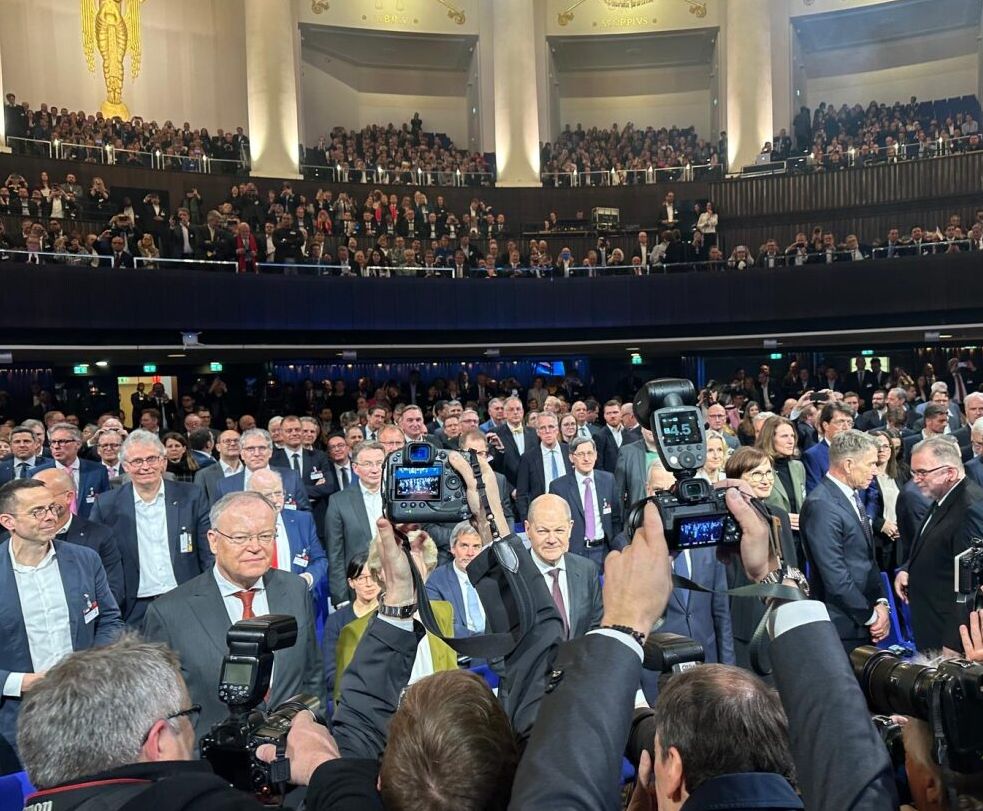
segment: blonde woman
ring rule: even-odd
[[[713,484],[726,478],[724,468],[728,454],[728,446],[722,433],[709,429],[706,433],[706,462],[696,475]]]

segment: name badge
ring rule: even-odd
[[[186,554],[194,552],[192,535],[186,528],[182,528],[179,540],[180,549],[181,553]]]
[[[84,624],[89,624],[99,616],[99,607],[97,601],[92,601],[87,593],[83,595],[85,602],[83,613]]]
[[[306,568],[309,564],[309,559],[306,550],[294,556],[293,565],[298,566],[302,568]]]
[[[289,510],[297,510],[298,508],[296,502],[292,500],[284,502],[283,508]]]
[[[90,488],[85,500],[87,504],[93,504],[96,500],[96,496],[94,492],[94,488]]]
[[[605,499],[602,506],[602,514],[607,515],[612,514],[612,507],[610,503]]]
[[[323,474],[319,470],[316,466],[310,473],[309,476],[312,481],[316,481],[324,478]]]

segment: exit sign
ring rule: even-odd
[[[222,362],[210,362],[210,371],[215,372],[222,372],[224,368]]]
[[[85,375],[89,373],[89,364],[78,364],[73,367],[74,374],[79,375]]]
[[[770,359],[773,360],[781,360],[783,356],[782,353],[771,353],[770,355]]]
[[[876,352],[872,349],[864,349],[860,352],[862,356],[873,356]]]
[[[643,364],[643,360],[640,354],[636,353],[632,353],[631,358],[631,365],[635,366],[639,366]]]
[[[157,372],[157,365],[152,363],[148,363],[143,365],[143,372],[147,374],[153,374]]]

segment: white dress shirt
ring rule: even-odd
[[[373,492],[366,489],[360,479],[359,486],[366,512],[369,522],[370,530],[374,535],[376,523],[383,513],[383,508],[381,492],[381,488]]]
[[[471,616],[469,611],[468,588],[473,588],[465,571],[461,570],[455,563],[453,570],[458,580],[461,590],[465,616],[465,624],[469,630],[474,631],[478,628],[485,628],[485,614],[479,597],[477,601],[479,617],[477,619]]]
[[[597,492],[596,480],[592,473],[586,477],[578,471],[575,474],[582,507],[585,505],[585,495],[586,489],[585,482],[589,479],[591,482],[591,486],[595,524],[596,537],[586,539],[591,541],[602,540],[604,537],[604,530],[602,525],[599,498]],[[586,518],[586,508],[585,510],[585,520]]]
[[[241,462],[234,468],[230,466],[222,460],[220,458],[219,463],[224,477],[229,477],[237,474],[242,468]]]
[[[548,592],[552,595],[553,585],[553,576],[549,573],[554,568],[559,569],[559,581],[560,589],[567,612],[567,625],[570,625],[570,603],[568,585],[564,557],[560,557],[555,564],[550,564],[540,559],[534,551],[530,550],[533,561],[541,573],[546,583]]]
[[[560,447],[558,442],[552,449],[546,447],[545,443],[541,443],[542,461],[546,488],[546,492],[549,492],[549,486],[554,479],[552,467],[551,458],[555,458],[556,462],[557,475],[561,476],[565,475],[566,471],[563,461]]]
[[[139,584],[137,594],[138,598],[156,596],[167,592],[177,587],[170,551],[163,481],[153,501],[145,502],[134,488],[134,502],[139,564]]]
[[[611,426],[607,426],[607,430],[612,434],[615,440],[617,446],[620,450],[623,442],[623,427],[613,428]]]
[[[11,543],[9,552],[31,656],[34,673],[48,670],[73,651],[69,610],[54,545],[50,545],[47,554],[35,567],[17,563]],[[20,696],[24,673],[10,672],[3,686],[3,695],[15,697]]]
[[[525,436],[524,427],[520,426],[518,429],[514,428],[511,424],[507,424],[510,432],[511,432],[520,456],[525,452]]]
[[[244,604],[235,594],[244,590],[241,586],[231,582],[221,573],[217,565],[213,567],[213,575],[217,584],[230,621],[233,624],[243,619]],[[252,606],[253,612],[256,617],[268,615],[270,610],[263,578],[259,578],[251,588],[255,593]]]
[[[339,488],[344,489],[345,485],[344,477],[341,470],[347,470],[348,485],[352,484],[353,474],[351,467],[351,463],[349,462],[343,465],[339,465],[332,462],[338,482]]]
[[[14,478],[21,478],[21,465],[26,463],[25,473],[28,474],[31,469],[38,464],[38,457],[33,456],[28,459],[20,460],[15,457],[13,460],[13,466]]]
[[[285,525],[282,517],[282,513],[277,513],[277,525],[276,548],[277,565],[276,568],[285,571],[291,571],[292,555]]]

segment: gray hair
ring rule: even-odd
[[[81,441],[81,432],[74,424],[66,422],[60,422],[52,425],[48,430],[47,433],[49,440],[55,431],[60,431],[67,432],[77,441]]]
[[[969,404],[971,400],[983,398],[983,392],[977,392],[971,392],[967,394],[963,401],[964,408]]]
[[[460,522],[454,526],[451,532],[449,543],[450,548],[453,548],[457,542],[462,536],[472,534],[481,536],[468,520]]]
[[[589,444],[596,452],[597,446],[593,439],[580,436],[577,436],[570,441],[569,446],[569,452],[574,453],[580,446]]]
[[[158,455],[165,456],[165,448],[158,435],[152,432],[141,429],[137,429],[130,433],[123,442],[120,451],[121,458],[125,461],[129,460],[128,451],[134,446],[149,446],[154,448]]]
[[[980,417],[972,424],[971,429],[971,434],[979,436],[983,436],[983,417]]]
[[[272,449],[273,445],[273,441],[271,435],[267,430],[260,428],[252,428],[243,432],[240,438],[240,445],[244,445],[250,438],[257,437],[262,438],[268,448]]]
[[[280,472],[271,467],[270,468],[258,470],[252,473],[250,480],[250,486],[252,485],[253,481],[256,476],[268,475],[273,477],[280,483],[281,487],[283,483],[283,478]],[[249,490],[248,492],[259,492],[257,491]]]
[[[829,453],[830,465],[840,465],[846,458],[854,458],[869,451],[877,452],[878,448],[876,440],[872,436],[855,429],[848,429],[836,434],[829,442]]]
[[[21,424],[23,427],[27,427],[31,429],[40,428],[44,428],[44,425],[42,421],[32,418],[24,419]]]
[[[273,416],[268,422],[268,428],[272,429],[274,425],[280,425],[284,418],[280,416]]]
[[[762,423],[777,415],[773,412],[769,411],[761,411],[752,418],[752,424]]]
[[[907,394],[904,388],[900,387],[895,387],[888,390],[888,394],[893,395],[897,399],[903,404],[907,402]]]
[[[948,394],[948,388],[947,384],[943,381],[936,381],[930,388],[930,393],[935,394],[933,393],[942,392]]]
[[[369,441],[358,442],[352,452],[352,459],[357,465],[359,456],[363,451],[374,450],[381,451],[385,457],[386,451],[381,442],[369,440]]]
[[[18,747],[31,781],[37,788],[45,788],[138,762],[144,737],[156,722],[182,710],[188,699],[177,656],[164,645],[142,641],[136,634],[127,634],[111,645],[72,653],[51,669],[33,689],[24,695],[18,727]],[[99,685],[98,689],[79,689],[83,685]]]
[[[315,426],[320,430],[320,422],[315,418],[311,416],[306,415],[299,418],[302,424],[310,424]]]
[[[965,472],[961,456],[961,451],[956,440],[949,435],[939,435],[922,440],[913,446],[911,453],[912,459],[916,453],[929,452],[938,463],[956,468],[961,474]]]
[[[213,529],[227,510],[234,507],[248,503],[262,502],[276,515],[277,509],[268,498],[256,491],[236,491],[225,495],[211,507],[209,515],[209,524]]]

